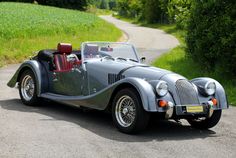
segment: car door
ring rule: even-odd
[[[61,62],[60,61],[62,57],[61,55],[57,55],[59,56],[55,56],[55,60],[58,60],[59,62],[56,62],[56,69],[53,73],[52,82],[52,92],[56,94],[66,95],[71,96],[79,96],[84,94],[84,88],[85,76],[86,76],[82,67],[81,64],[65,65],[65,62],[67,62],[67,60],[63,60],[65,61],[63,62]],[[61,64],[62,63],[62,65],[57,65],[60,64]]]
[[[73,96],[78,96],[84,94],[82,93],[83,89],[83,73],[78,69],[74,70],[73,70],[65,72],[54,72],[54,78],[52,82],[53,82],[53,89],[54,93],[59,94]]]

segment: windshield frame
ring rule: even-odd
[[[139,64],[140,62],[140,61],[139,57],[137,53],[137,51],[133,44],[132,44],[125,42],[107,42],[93,41],[90,42],[90,41],[86,42],[83,42],[81,46],[81,59],[83,63],[85,62],[86,64],[86,61],[89,61],[85,59],[84,54],[84,48],[86,44],[118,44],[131,46],[131,47],[133,50],[135,56]]]

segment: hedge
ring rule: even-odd
[[[191,12],[186,41],[187,45],[188,55],[201,65],[205,70],[210,71],[219,71],[222,73],[227,73],[232,75],[236,75],[236,0],[195,0]]]
[[[46,5],[53,6],[63,8],[75,9],[84,10],[86,8],[87,4],[87,0],[35,0],[39,3],[37,4]]]
[[[0,0],[0,2],[19,2],[32,3],[35,1],[33,0]]]

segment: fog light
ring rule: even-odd
[[[217,104],[217,99],[216,98],[212,98],[211,100],[214,106],[218,105]]]
[[[164,100],[159,100],[158,104],[160,108],[161,107],[166,107],[168,104],[168,102]]]

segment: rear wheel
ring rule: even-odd
[[[31,70],[25,70],[21,75],[19,83],[19,91],[20,97],[22,101],[25,105],[33,106],[39,104],[39,98],[37,96],[37,91],[36,82],[34,74]]]
[[[199,129],[206,129],[214,127],[219,121],[221,117],[222,111],[223,110],[214,110],[214,111],[211,117],[202,119],[198,118],[200,119],[189,119],[187,120],[190,124],[192,126]]]
[[[140,130],[144,130],[148,123],[149,119],[149,114],[145,111],[144,111],[140,97],[136,90],[129,88],[122,90],[118,92],[114,99],[112,107],[112,113],[113,121],[116,127],[122,132],[131,134],[132,133],[136,133],[142,131]]]

